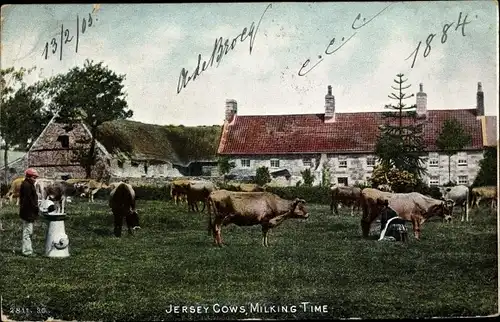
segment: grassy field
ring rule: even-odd
[[[309,205],[310,217],[306,220],[289,220],[269,233],[270,248],[262,248],[260,226],[249,227],[223,226],[222,235],[228,247],[216,248],[208,235],[205,215],[185,212],[185,207],[177,207],[170,202],[138,201],[142,229],[133,237],[125,233],[121,240],[112,236],[112,218],[104,200],[94,203],[78,202],[68,204],[67,211],[71,218],[66,221],[66,232],[70,239],[70,257],[62,259],[43,257],[46,222],[37,222],[34,231],[34,246],[37,256],[29,259],[20,255],[21,227],[16,206],[5,206],[0,211],[3,227],[1,234],[1,293],[4,314],[15,320],[38,320],[49,317],[67,320],[193,320],[251,318],[305,319],[368,318],[417,318],[439,316],[471,316],[495,314],[498,308],[497,233],[497,215],[485,209],[471,212],[471,222],[446,224],[435,219],[423,225],[421,242],[415,241],[411,232],[409,244],[375,241],[377,226],[372,227],[371,239],[362,239],[358,215],[353,217],[341,212],[341,216],[330,215],[326,205]],[[200,306],[201,313],[167,313],[171,305]],[[273,313],[272,304],[278,312],[285,306],[289,312]],[[255,313],[257,303],[267,308]]]

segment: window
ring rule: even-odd
[[[307,158],[303,159],[303,165],[306,167],[311,167],[312,164],[311,159]]]
[[[62,148],[69,148],[69,136],[67,135],[60,135],[57,140],[58,141],[61,143]]]
[[[242,159],[241,162],[241,167],[250,167],[250,160],[248,159]]]
[[[372,167],[376,166],[375,165],[375,158],[373,157],[367,157],[367,166]]]
[[[337,180],[338,184],[341,185],[348,186],[348,178],[346,177],[338,177]]]
[[[463,158],[459,158],[458,161],[458,166],[466,166],[467,164],[467,159],[462,157]]]
[[[429,160],[429,167],[438,167],[439,165],[439,160],[435,158],[433,158]]]
[[[274,159],[270,160],[270,164],[271,168],[278,168],[280,165],[279,160],[276,159],[272,160]]]
[[[430,177],[429,180],[429,186],[438,186],[439,184],[439,177],[435,176],[437,177]]]
[[[347,168],[347,160],[339,160],[339,168]]]
[[[458,176],[458,184],[460,184],[467,185],[468,183],[468,176],[464,175],[462,176]]]

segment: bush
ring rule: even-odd
[[[261,186],[262,186],[270,182],[271,181],[271,177],[269,171],[270,170],[266,167],[262,166],[263,167],[260,167],[256,170],[255,183]]]
[[[329,187],[313,186],[314,187],[302,186],[295,187],[290,186],[286,187],[268,187],[266,190],[279,196],[285,199],[291,200],[298,197],[304,199],[307,203],[328,204],[330,203],[330,191]]]
[[[311,187],[313,184],[315,179],[315,175],[313,174],[312,173],[310,168],[308,168],[303,171],[301,171],[302,178],[304,182],[303,185],[306,186]]]
[[[134,190],[136,195],[136,199],[141,200],[164,200],[166,201],[171,200],[170,191],[170,185],[165,185],[163,186],[134,186]],[[98,199],[108,199],[110,191],[106,189],[100,189],[93,198]]]

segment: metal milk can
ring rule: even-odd
[[[48,223],[48,227],[46,235],[45,248],[45,256],[50,257],[69,257],[69,239],[65,232],[65,227],[64,222],[67,218],[67,215],[63,213],[57,213],[54,204],[51,200],[48,199],[40,201],[40,211],[43,217]]]

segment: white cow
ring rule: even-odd
[[[469,220],[468,212],[469,202],[469,187],[462,185],[451,187],[439,187],[442,194],[442,197],[447,203],[451,208],[452,213],[454,206],[461,206],[461,221],[464,221],[464,212],[467,223]]]

